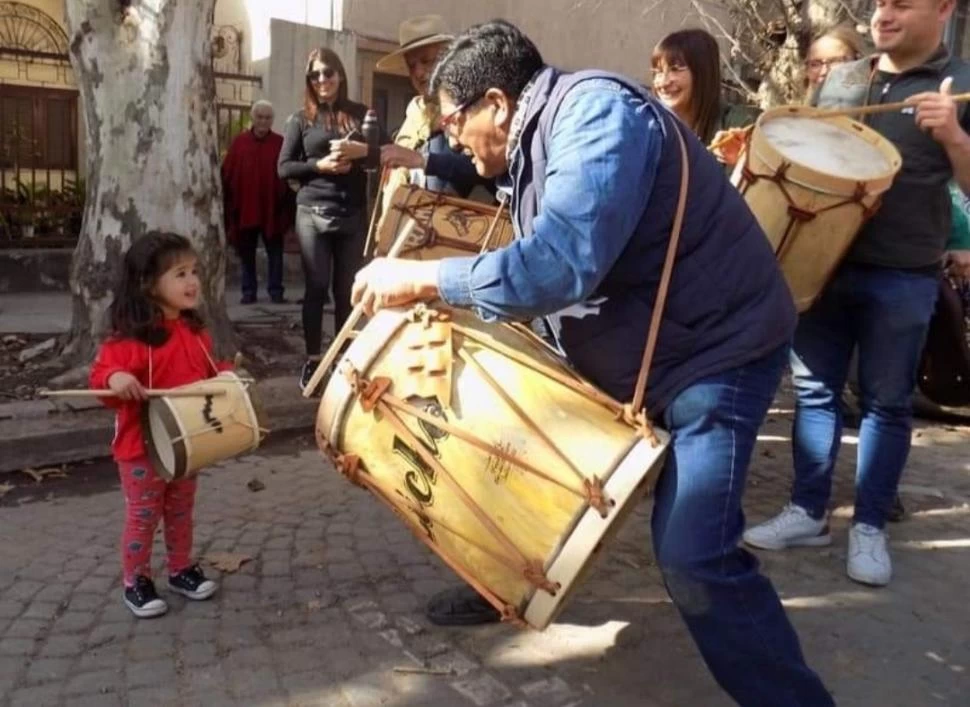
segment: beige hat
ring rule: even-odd
[[[438,15],[427,15],[406,20],[400,24],[399,31],[400,48],[384,57],[375,65],[378,71],[408,71],[404,56],[410,50],[425,46],[450,42],[454,39],[442,17]]]

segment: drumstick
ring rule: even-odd
[[[354,328],[364,314],[363,304],[359,303],[354,308],[325,355],[319,363],[304,389],[302,395],[306,398],[310,397],[338,355],[341,347],[352,335]],[[403,249],[412,232],[416,226],[416,220],[410,219],[398,235],[386,257],[395,258]]]
[[[816,111],[806,115],[806,117],[825,119],[846,116],[860,116],[897,111],[905,107],[915,105],[904,101],[899,102],[832,109],[816,109]],[[728,130],[726,135],[710,144],[707,149],[713,151],[725,145],[738,137],[738,131],[745,132],[752,130],[753,124],[743,128],[734,128]],[[970,102],[970,92],[950,96],[956,103]]]
[[[383,191],[389,176],[389,171],[387,167],[383,167],[381,171],[379,186],[373,207],[369,226],[365,242],[364,250],[363,254],[365,258],[369,256],[373,244],[374,232],[377,220],[377,215],[381,202]]]
[[[845,116],[859,116],[897,111],[908,106],[914,106],[915,104],[904,101],[899,102],[842,108],[836,109],[821,109],[811,115],[811,117],[826,118]],[[970,93],[963,93],[950,96],[953,100],[958,103],[970,101]]]
[[[486,234],[481,248],[480,253],[484,253],[487,251],[492,239],[501,215],[507,200],[504,193],[500,199],[498,208]]]
[[[726,134],[719,139],[714,141],[706,148],[712,152],[738,138],[745,133],[748,133],[753,130],[754,126],[753,124],[742,128],[730,128],[725,131]]]
[[[176,389],[146,389],[145,392],[148,397],[189,397],[222,396],[227,394],[225,388],[202,388],[191,390]],[[65,389],[61,390],[42,390],[37,393],[44,397],[113,397],[117,395],[114,391],[107,389]]]

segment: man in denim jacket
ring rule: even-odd
[[[632,80],[602,72],[563,73],[544,65],[537,48],[513,25],[497,20],[471,28],[456,40],[438,64],[432,81],[452,143],[471,155],[481,176],[503,178],[518,239],[507,247],[475,257],[429,262],[377,260],[358,274],[354,297],[367,311],[437,297],[454,306],[471,308],[486,320],[546,318],[558,345],[580,373],[619,401],[632,399],[675,212],[681,177],[680,129],[688,146],[689,180],[685,218],[647,390],[647,412],[672,432],[671,448],[657,485],[652,525],[654,549],[669,592],[716,680],[742,705],[828,705],[833,703],[818,677],[806,665],[796,635],[770,582],[759,573],[755,557],[737,545],[743,526],[741,499],[756,437],[785,366],[796,317],[791,297],[763,232],[714,159],[677,120]],[[430,615],[437,623],[467,623],[498,618],[470,589],[433,600]]]

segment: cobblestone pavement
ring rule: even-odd
[[[412,537],[389,511],[333,472],[304,438],[282,442],[204,475],[197,510],[197,550],[245,553],[254,559],[222,579],[222,591],[210,602],[188,603],[175,596],[168,616],[154,620],[134,620],[120,600],[117,548],[123,500],[107,464],[86,478],[16,489],[0,504],[0,692],[3,705],[205,705],[326,705],[330,707],[502,706],[514,707],[726,705],[664,593],[648,547],[648,502],[638,508],[558,623],[540,634],[503,626],[443,630],[427,623],[421,610],[426,597],[455,582],[453,575]],[[970,561],[970,429],[938,426],[918,429],[903,495],[911,518],[891,528],[896,577],[889,589],[870,590],[848,581],[844,569],[854,438],[845,437],[836,494],[835,544],[829,548],[763,554],[764,568],[784,597],[808,657],[842,705],[970,705]],[[764,428],[748,488],[747,507],[753,521],[769,516],[783,504],[790,479],[789,411],[781,401]],[[424,663],[437,673],[417,674],[394,670]],[[254,477],[266,486],[261,492],[246,488]]]

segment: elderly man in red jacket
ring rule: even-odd
[[[256,249],[261,238],[265,248],[268,262],[268,292],[273,303],[285,303],[283,284],[283,236],[292,225],[294,217],[292,194],[285,182],[278,177],[276,166],[283,140],[281,135],[272,131],[274,113],[272,105],[267,101],[258,101],[251,107],[252,126],[234,139],[224,160],[221,171],[223,186],[227,240],[236,247],[242,266],[242,304],[251,304],[257,301]]]

